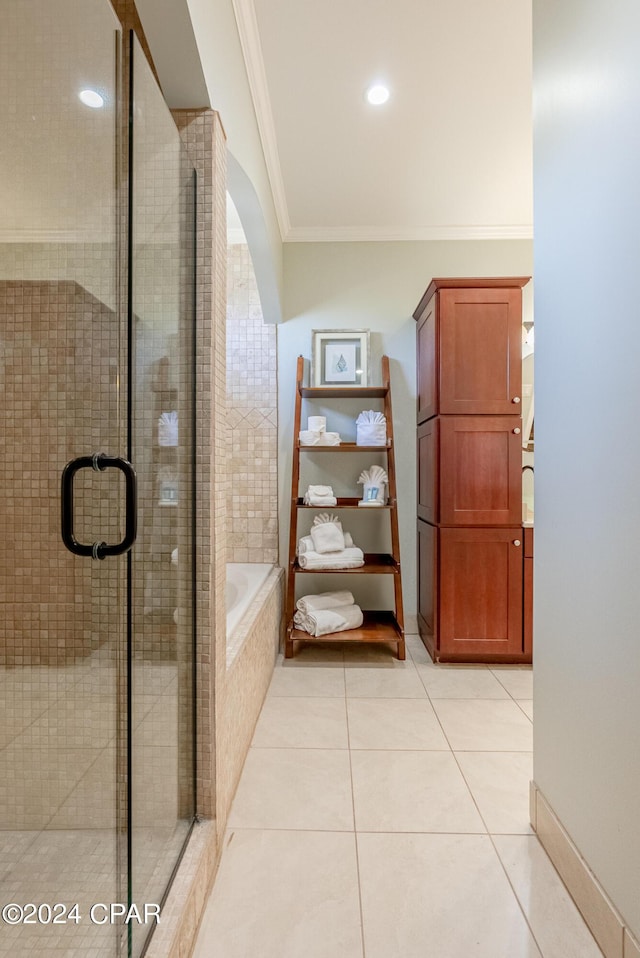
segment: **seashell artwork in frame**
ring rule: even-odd
[[[318,387],[338,386],[343,387],[362,387],[368,385],[369,350],[370,346],[369,340],[370,332],[367,328],[358,330],[312,330],[312,368],[313,386]]]

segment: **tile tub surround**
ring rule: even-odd
[[[597,958],[601,953],[529,825],[528,791],[531,768],[531,748],[514,751],[510,718],[520,739],[520,720],[530,723],[504,684],[505,697],[495,697],[498,680],[490,668],[447,667],[448,682],[434,683],[418,636],[407,636],[408,660],[399,664],[390,648],[303,647],[293,661],[279,658],[231,810],[218,875],[200,927],[193,958],[300,958],[301,954],[313,958],[422,958],[426,955],[451,958]],[[467,715],[467,704],[486,702],[493,731],[493,751],[457,751],[438,716],[438,705],[445,701],[451,714]],[[496,724],[492,709],[505,703],[514,707]],[[521,695],[526,677],[514,679],[513,691]],[[456,699],[450,697],[454,674],[460,676]],[[485,681],[465,680],[471,673],[483,672]]]
[[[226,373],[228,452],[233,483],[228,486],[228,561],[234,563],[254,562],[274,564],[277,560],[277,421],[276,326],[264,323],[255,275],[248,246],[244,244],[233,244],[228,247],[228,291],[226,341],[227,350]]]
[[[266,563],[227,563],[226,595],[227,621],[227,653],[226,657],[227,667],[231,665],[241,647],[250,626],[251,615],[246,615],[273,569],[273,565]]]

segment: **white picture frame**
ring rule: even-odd
[[[314,387],[358,388],[368,385],[370,337],[370,331],[366,329],[357,330],[312,330],[312,383]]]

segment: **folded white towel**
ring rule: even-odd
[[[341,440],[338,432],[327,432],[311,429],[299,431],[299,439],[300,445],[308,446],[313,445],[330,445],[328,446],[340,445]]]
[[[355,603],[354,596],[350,591],[344,590],[315,594],[311,594],[304,596],[297,600],[296,609],[304,613],[314,612],[320,610],[352,605]]]
[[[302,554],[311,551],[315,551],[312,537],[310,536],[304,536],[299,540],[298,547],[298,554]],[[350,548],[354,545],[352,537],[350,533],[344,531],[344,540],[345,548]]]
[[[333,552],[338,552],[344,550],[345,546],[345,539],[341,523],[338,521],[333,522],[325,522],[312,526],[310,533],[316,552],[323,554]]]
[[[305,494],[303,500],[305,505],[320,506],[336,506],[337,500],[333,493],[332,487],[327,485],[310,485]]]
[[[319,496],[310,496],[306,493],[303,500],[305,505],[320,507],[327,506],[337,506],[337,498],[333,496],[327,496],[323,497]]]
[[[364,563],[364,556],[362,550],[357,547],[351,547],[338,552],[321,554],[314,551],[306,552],[298,557],[299,564],[301,568],[309,570],[333,570],[355,568],[361,567]]]
[[[316,637],[332,633],[345,631],[358,628],[362,625],[363,617],[361,609],[356,605],[350,605],[332,609],[317,610],[307,613],[297,611],[294,615],[294,624],[299,628]]]
[[[334,495],[333,490],[331,486],[325,485],[309,485],[307,490],[307,494],[311,496],[322,497],[330,497]]]

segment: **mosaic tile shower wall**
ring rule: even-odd
[[[76,282],[29,282],[0,280],[0,323],[5,387],[1,446],[5,492],[0,501],[0,521],[9,547],[0,551],[0,665],[5,667],[35,665],[62,665],[86,657],[106,640],[113,623],[108,611],[119,580],[114,566],[100,568],[101,589],[92,588],[93,564],[64,550],[60,538],[59,500],[61,471],[67,462],[79,453],[119,449],[115,380],[117,375],[118,329],[116,315]],[[75,534],[78,541],[119,541],[119,490],[116,476],[109,472],[94,477],[86,470],[76,478]]]
[[[257,285],[248,246],[244,244],[233,244],[228,248],[227,355],[227,410],[228,444],[232,481],[227,498],[228,562],[250,562],[277,563],[277,415],[276,326],[264,324]]]

